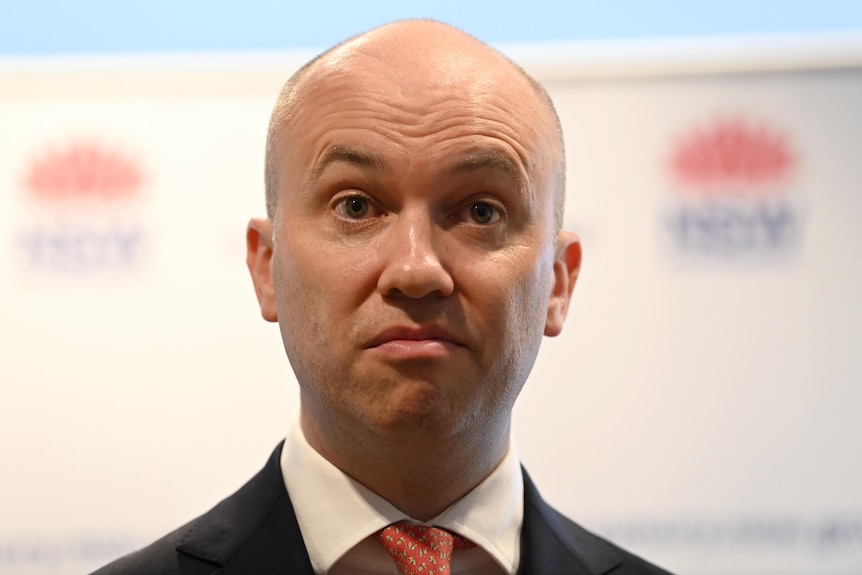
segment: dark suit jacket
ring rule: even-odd
[[[208,512],[143,549],[121,558],[97,571],[92,575],[314,575],[289,496],[285,488],[280,468],[280,445],[261,471],[239,490]],[[542,500],[525,471],[524,475],[525,489],[524,519],[521,537],[521,575],[660,575],[666,572],[590,533],[555,511]]]

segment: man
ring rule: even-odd
[[[300,422],[263,471],[215,509],[145,549],[113,563],[98,573],[287,573],[463,573],[468,574],[659,573],[664,572],[585,531],[548,508],[522,470],[509,440],[512,407],[533,365],[543,335],[555,336],[561,332],[582,255],[576,235],[561,230],[565,159],[559,122],[546,92],[524,72],[488,46],[441,22],[405,21],[383,26],[339,45],[309,63],[288,81],[273,112],[268,138],[266,179],[268,219],[252,219],[247,231],[248,263],[263,317],[280,325],[284,346],[300,386]]]

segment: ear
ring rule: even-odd
[[[578,236],[572,232],[562,231],[558,235],[555,261],[553,265],[554,279],[549,301],[544,335],[552,337],[560,335],[567,314],[573,290],[579,273],[581,262],[581,246]]]
[[[278,320],[275,302],[272,268],[273,246],[272,225],[268,219],[255,219],[250,220],[247,229],[247,254],[246,261],[251,275],[262,316],[267,321],[274,322]]]

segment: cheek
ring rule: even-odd
[[[318,263],[303,257],[302,253],[284,250],[278,256],[273,267],[273,277],[279,318],[286,345],[299,346],[306,340],[319,340],[321,328],[320,317],[327,298],[322,290],[331,284],[319,275]]]
[[[278,256],[273,272],[280,318],[284,318],[295,329],[300,329],[304,332],[311,330],[317,335],[339,323],[349,321],[355,311],[368,296],[369,290],[375,288],[371,271],[376,264],[378,256],[374,250],[360,250],[339,244],[303,243],[299,237],[291,244],[280,246],[284,248]]]
[[[544,335],[547,312],[548,298],[547,283],[543,278],[536,275],[532,275],[525,278],[517,295],[517,299],[514,303],[516,315],[514,324],[512,328],[517,335],[518,353],[527,358],[531,367]]]
[[[543,333],[550,288],[550,267],[542,260],[537,262],[535,250],[523,248],[490,260],[481,270],[478,276],[486,279],[477,288],[479,301],[483,302],[485,320],[495,326],[485,328],[488,332],[506,340],[511,352],[519,355],[535,353]]]
[[[302,389],[307,393],[318,393],[322,388],[322,382],[339,378],[341,374],[331,371],[342,362],[331,361],[332,355],[338,353],[340,340],[335,337],[339,332],[339,327],[334,325],[334,318],[344,317],[340,310],[333,310],[333,295],[326,290],[332,289],[332,283],[320,275],[323,271],[318,262],[308,262],[295,258],[281,258],[273,268],[273,277],[276,289],[276,304],[278,309],[279,325],[285,352]]]

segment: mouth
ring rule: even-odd
[[[435,326],[410,327],[398,326],[385,329],[371,339],[365,347],[370,350],[389,356],[406,359],[411,358],[428,358],[441,357],[459,349],[467,348],[463,341],[445,329]]]

